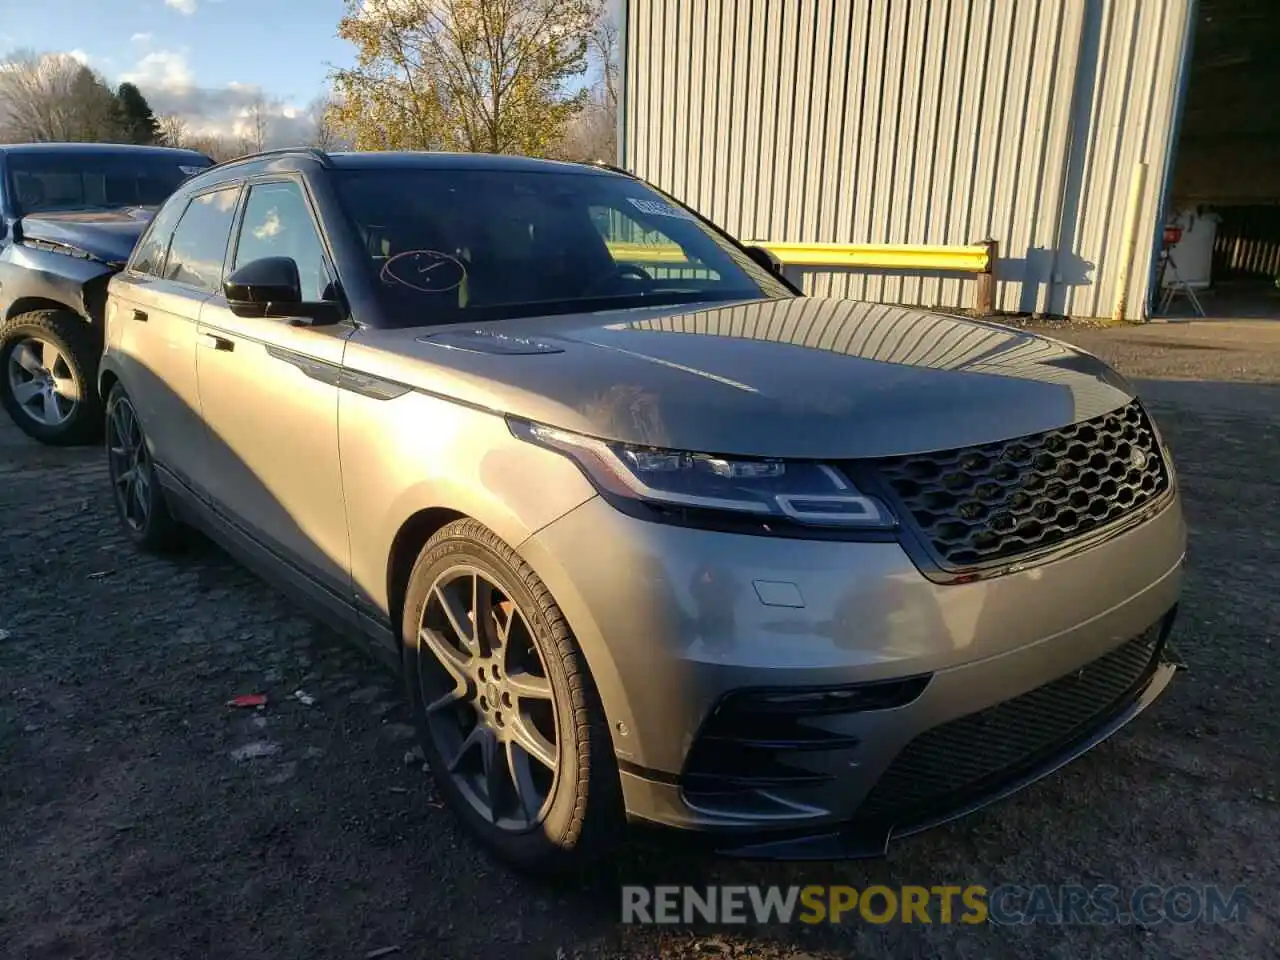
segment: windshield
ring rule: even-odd
[[[793,297],[783,284],[711,228],[635,180],[593,173],[484,170],[409,169],[393,171],[346,171],[339,175],[339,189],[348,212],[359,229],[389,324],[412,326],[669,304]]]
[[[89,209],[114,209],[138,206],[151,207],[160,205],[189,176],[211,164],[199,158],[134,155],[39,153],[11,154],[8,162],[15,200],[21,215]]]

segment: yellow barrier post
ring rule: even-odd
[[[980,317],[992,316],[995,312],[995,279],[994,266],[998,256],[998,242],[993,239],[988,239],[981,244],[987,251],[987,268],[977,276],[975,286],[975,311]]]

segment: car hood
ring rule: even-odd
[[[348,346],[348,366],[470,404],[615,441],[724,454],[833,459],[890,456],[996,441],[1052,429],[1115,409],[1134,397],[1130,385],[1099,359],[1053,339],[1010,327],[897,307],[848,301],[798,298],[737,303],[690,311],[648,309],[513,320],[478,325],[361,332]]]
[[[140,207],[114,210],[51,212],[28,215],[21,220],[23,237],[73,248],[108,263],[122,263],[128,259],[136,243],[154,216],[154,209]]]

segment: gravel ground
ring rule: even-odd
[[[0,431],[0,755],[0,958],[359,958],[392,947],[391,957],[734,957],[767,960],[836,957],[1260,957],[1277,955],[1280,875],[1280,717],[1274,668],[1280,624],[1280,509],[1280,325],[1204,323],[1115,330],[1053,328],[1138,377],[1178,458],[1191,529],[1190,574],[1176,643],[1190,667],[1159,704],[1119,735],[1062,772],[989,811],[897,845],[886,860],[818,866],[746,864],[714,859],[637,837],[589,889],[537,887],[488,862],[461,837],[423,774],[395,682],[210,546],[178,561],[139,558],[117,534],[98,452],[45,450],[0,426]],[[693,929],[618,926],[618,882],[660,883],[1112,884],[1128,892],[1146,883],[1245,886],[1254,902],[1241,923],[1023,927],[915,925]],[[230,696],[262,692],[271,699],[262,711],[229,709]]]

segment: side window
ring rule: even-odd
[[[264,257],[290,257],[298,266],[303,300],[313,302],[331,298],[330,281],[322,242],[311,216],[309,204],[299,184],[293,181],[259,183],[250,188],[234,262],[234,268]]]
[[[165,259],[174,228],[186,207],[184,201],[163,205],[134,252],[130,267],[134,272],[160,277],[163,271]]]
[[[166,279],[185,284],[210,292],[218,289],[239,191],[237,185],[219,189],[193,198],[175,230],[163,274]]]

